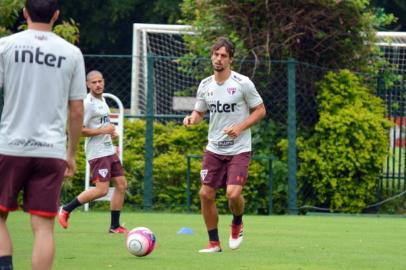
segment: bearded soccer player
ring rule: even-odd
[[[211,48],[211,60],[214,71],[213,75],[201,81],[197,93],[197,100],[192,114],[185,117],[182,123],[186,126],[194,125],[202,121],[206,110],[210,115],[208,137],[208,144],[204,153],[201,174],[201,187],[199,193],[203,218],[208,232],[209,242],[206,248],[198,251],[202,253],[222,252],[218,232],[218,214],[215,201],[217,189],[226,188],[229,208],[233,216],[231,224],[231,230],[229,240],[229,248],[238,249],[243,239],[243,224],[242,219],[244,211],[244,199],[242,195],[243,187],[247,180],[248,170],[251,157],[251,136],[250,127],[259,121],[267,114],[263,102],[254,85],[249,78],[231,70],[234,53],[234,46],[231,41],[220,36]]]
[[[124,175],[124,170],[120,160],[115,150],[112,139],[118,136],[114,125],[110,123],[110,110],[103,97],[105,82],[102,73],[96,70],[88,72],[86,83],[89,90],[90,91],[84,103],[85,112],[82,133],[86,138],[85,148],[86,158],[90,165],[92,180],[95,184],[95,188],[85,190],[70,202],[62,207],[59,212],[59,221],[62,227],[66,229],[68,226],[68,219],[72,211],[78,207],[84,204],[106,195],[109,191],[110,179],[114,182],[115,187],[111,201],[111,223],[108,231],[111,233],[126,233],[127,229],[120,225],[119,219],[124,200],[125,192],[127,188],[127,182]]]
[[[86,95],[84,60],[80,50],[52,32],[52,28],[59,15],[57,0],[27,0],[23,11],[29,29],[0,39],[0,86],[4,93],[4,104],[0,125],[0,269],[5,270],[13,269],[12,256],[12,242],[6,222],[9,212],[18,209],[18,194],[23,191],[23,209],[31,215],[31,225],[34,237],[32,255],[32,270],[51,270],[55,251],[54,236],[54,218],[58,212],[60,190],[64,176],[72,176],[76,168],[75,157],[83,120],[83,100]],[[66,149],[66,130],[69,134],[68,149]],[[69,127],[65,128],[68,121]]]

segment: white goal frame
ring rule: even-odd
[[[182,34],[194,34],[191,26],[187,25],[174,25],[154,24],[150,24],[135,23],[133,26],[133,42],[132,65],[131,92],[131,114],[136,115],[140,114],[139,107],[140,109],[140,102],[139,98],[141,89],[140,84],[138,78],[143,77],[144,84],[147,84],[148,80],[148,66],[147,57],[149,52],[148,47],[148,41],[147,37],[148,33]]]
[[[377,32],[377,45],[381,47],[406,47],[406,32]]]

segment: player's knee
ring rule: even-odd
[[[121,192],[125,192],[128,187],[128,184],[125,178],[121,178],[123,179],[116,179],[115,186],[116,189]]]
[[[102,197],[107,195],[109,190],[109,186],[105,186],[107,187],[99,187],[98,190],[97,188],[98,194],[97,193],[98,197]]]
[[[122,182],[116,184],[115,188],[119,191],[121,192],[125,192],[128,186],[127,182],[126,181],[122,181]]]
[[[213,193],[203,189],[202,188],[199,192],[199,196],[201,200],[210,201],[214,201],[215,199],[215,195]]]
[[[229,200],[239,200],[241,196],[240,192],[239,192],[235,190],[227,190],[226,195],[226,196],[228,199]]]

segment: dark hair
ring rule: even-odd
[[[51,19],[55,12],[59,9],[58,6],[58,1],[56,0],[26,0],[25,7],[32,21],[32,22],[41,23],[50,23]]]
[[[234,55],[234,51],[235,51],[234,45],[228,38],[224,37],[219,37],[213,45],[211,49],[211,54],[213,54],[213,52],[221,48],[221,47],[225,47],[225,48],[231,59]]]

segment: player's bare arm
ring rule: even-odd
[[[187,115],[184,119],[183,121],[183,125],[187,127],[201,122],[203,120],[204,114],[203,112],[193,111],[191,115]]]
[[[75,161],[77,149],[79,142],[81,134],[81,128],[83,124],[83,117],[84,113],[83,100],[69,100],[69,115],[68,124],[69,122],[68,133],[69,138],[68,142],[67,159],[67,168],[65,172],[65,176],[72,176],[76,169],[76,161]]]
[[[263,103],[251,109],[251,112],[249,116],[242,122],[236,125],[234,125],[230,127],[225,128],[224,131],[229,137],[234,138],[238,137],[243,131],[249,128],[259,121],[263,118],[264,118],[266,114],[266,110],[264,105]]]
[[[118,135],[113,124],[110,124],[106,126],[101,128],[94,129],[83,127],[82,128],[81,132],[83,136],[88,137],[92,137],[105,134],[109,134],[112,135],[113,138],[117,137]]]

